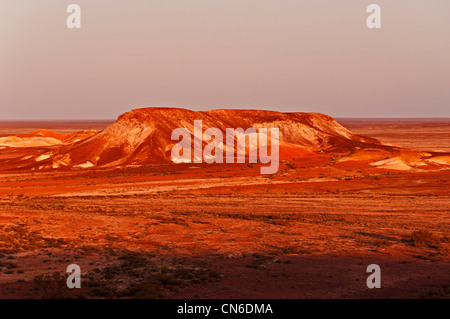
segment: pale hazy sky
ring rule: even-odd
[[[320,112],[337,117],[450,117],[450,0],[206,0],[126,0],[0,0],[0,120],[13,119],[112,119],[133,108],[149,106],[173,106],[201,110],[221,108],[253,108],[283,111]],[[381,6],[382,29],[368,29],[366,25],[366,6],[375,2]],[[81,29],[75,30],[66,28],[66,7],[73,2],[81,6]]]

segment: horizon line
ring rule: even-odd
[[[28,122],[51,121],[92,121],[90,122],[99,121],[115,121],[118,119],[116,118],[77,118],[73,119],[65,118],[58,118],[50,119],[0,119],[0,122]],[[338,119],[356,119],[354,120],[362,119],[360,120],[367,119],[372,119],[387,120],[391,119],[400,120],[427,119],[433,120],[441,120],[450,119],[450,117],[438,117],[434,116],[424,117],[356,117],[342,116],[336,117],[332,116],[333,118]],[[280,112],[283,113],[292,113],[292,112]],[[304,113],[310,113],[309,111]],[[298,112],[293,112],[294,113]]]

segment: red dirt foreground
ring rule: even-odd
[[[330,117],[321,114],[223,110],[200,112],[178,109],[142,109],[130,111],[98,133],[80,125],[82,132],[52,132],[50,128],[32,133],[17,132],[12,128],[0,140],[0,297],[5,298],[402,298],[448,298],[450,294],[450,179],[449,152],[424,150],[420,140],[408,141],[415,149],[385,144],[375,139],[353,134]],[[280,131],[280,167],[275,175],[260,175],[260,164],[241,164],[171,163],[170,150],[175,142],[170,139],[172,130],[181,126],[193,131],[193,120],[203,120],[203,128],[216,127],[223,131],[227,128],[278,127]],[[68,264],[80,265],[82,273],[82,289],[68,289],[65,282]],[[381,289],[368,289],[366,267],[377,263],[381,268]],[[439,140],[427,135],[426,145]],[[358,124],[361,131],[368,130],[363,124]],[[450,126],[442,122],[441,131]]]

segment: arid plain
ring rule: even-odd
[[[438,165],[424,169],[400,169],[396,166],[370,165],[364,160],[344,160],[340,157],[312,153],[301,157],[281,158],[279,172],[274,175],[260,175],[259,164],[176,164],[170,163],[63,169],[10,169],[0,171],[0,297],[5,298],[400,298],[450,298],[450,169]],[[339,123],[356,134],[376,138],[383,142],[414,150],[442,152],[441,158],[450,152],[450,120],[338,119]],[[0,137],[21,136],[43,129],[65,134],[91,130],[100,131],[113,122],[73,122],[0,122]],[[64,278],[68,264],[79,264],[82,271],[82,289],[67,289]],[[366,284],[368,264],[379,264],[382,270],[382,289],[368,289]],[[30,148],[7,148],[0,149],[0,161],[29,154]]]

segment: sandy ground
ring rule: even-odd
[[[364,163],[336,163],[329,165],[319,157],[302,162],[284,161],[277,176],[261,177],[258,165],[237,164],[221,165],[166,164],[124,168],[45,172],[1,172],[0,177],[0,297],[5,298],[280,298],[387,298],[410,297],[448,298],[450,282],[450,216],[450,171],[394,171],[370,167]],[[433,123],[434,131],[423,123],[394,123],[391,132],[382,124],[340,122],[358,134],[364,134],[418,149],[441,149],[449,143],[445,139],[450,123]],[[63,278],[67,265],[74,263],[80,265],[82,272],[82,289],[67,289]],[[382,289],[368,289],[366,285],[366,267],[374,262],[382,268]],[[412,235],[420,230],[423,237],[418,239]],[[101,129],[98,123],[94,126],[81,129]]]

